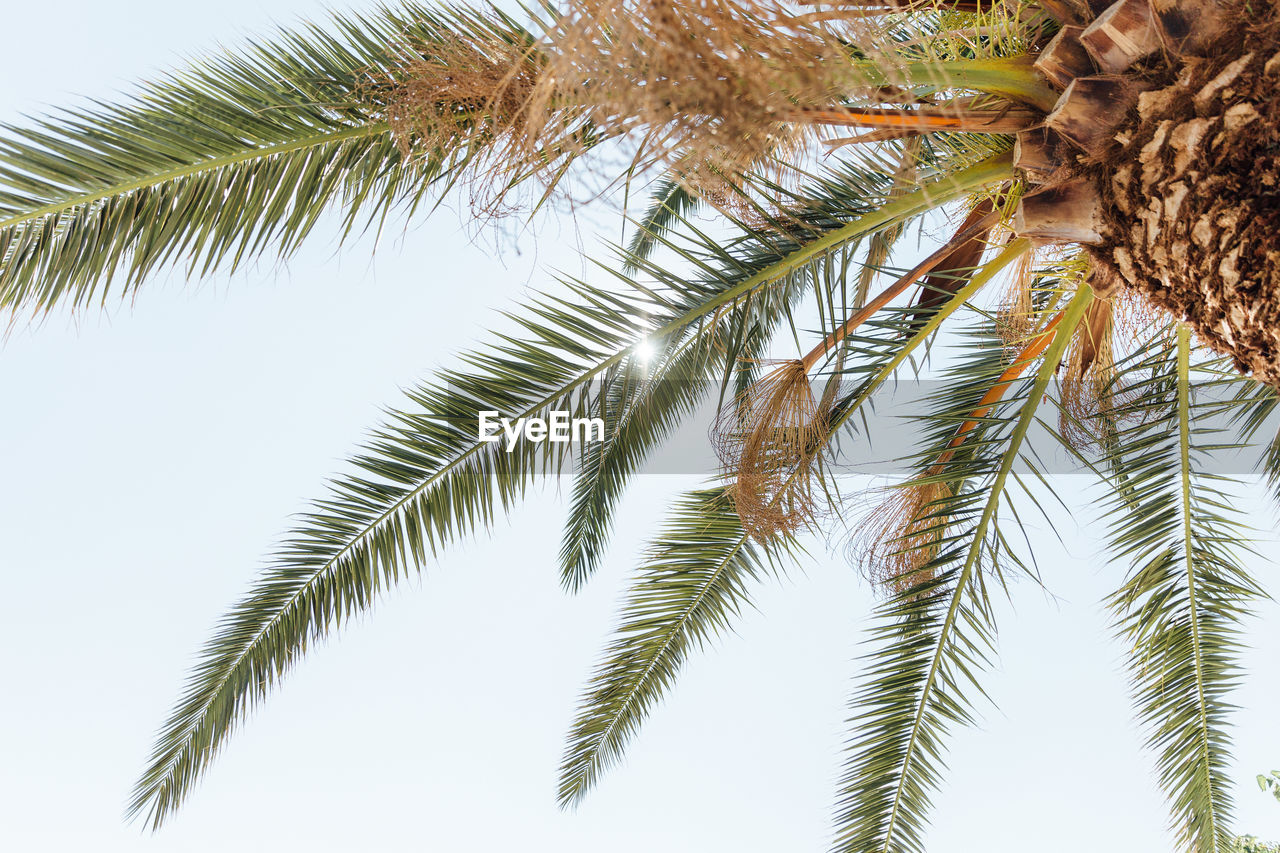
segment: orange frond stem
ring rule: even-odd
[[[876,130],[852,136],[826,140],[822,143],[831,151],[844,146],[859,144],[874,143],[919,136],[922,132],[916,129],[885,129]]]
[[[867,14],[882,14],[915,11],[934,8],[952,11],[973,13],[981,10],[984,4],[982,0],[913,0],[905,0],[901,3],[894,0],[797,0],[798,5],[807,6],[818,5],[865,10]],[[988,10],[995,4],[991,0],[986,0],[985,5]]]
[[[968,433],[972,431],[1000,400],[1010,385],[1023,374],[1039,355],[1043,353],[1053,339],[1055,330],[1065,314],[1065,310],[1056,315],[1027,343],[1014,360],[1002,373],[990,389],[984,394],[978,405],[961,425],[956,434],[949,443],[947,451],[943,453],[931,471],[939,474],[942,466],[950,459],[954,452],[964,441]]]
[[[999,220],[999,211],[992,210],[967,227],[963,227],[952,239],[913,268],[860,309],[853,313],[844,324],[831,333],[801,360],[806,370],[810,369],[860,325],[917,281],[934,269],[945,260],[959,247],[985,232]]]
[[[907,129],[921,131],[940,131],[993,133],[1015,133],[1027,130],[1041,121],[1040,116],[1030,110],[1020,109],[996,110],[967,110],[943,107],[903,110],[887,108],[853,109],[804,109],[795,113],[795,120],[815,124],[856,127]]]

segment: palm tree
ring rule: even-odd
[[[1252,446],[1273,411],[1280,378],[1280,292],[1273,281],[1280,19],[1272,2],[1033,0],[844,0],[789,6],[761,0],[571,0],[563,10],[400,6],[285,33],[142,88],[131,101],[63,112],[0,135],[0,303],[14,318],[131,297],[155,270],[181,263],[193,276],[296,250],[325,210],[340,210],[346,233],[380,227],[457,185],[467,188],[481,213],[496,215],[525,188],[536,207],[588,168],[614,189],[649,180],[653,196],[600,282],[566,281],[568,296],[536,299],[515,316],[520,328],[413,392],[287,535],[265,571],[214,630],[137,784],[129,810],[158,828],[182,804],[227,737],[309,646],[462,535],[485,530],[539,474],[577,464],[560,562],[565,588],[580,588],[601,564],[617,503],[629,480],[704,400],[722,401],[712,438],[724,477],[673,502],[670,521],[653,541],[567,739],[559,799],[575,804],[611,765],[699,643],[730,626],[756,577],[789,561],[804,530],[836,522],[844,509],[831,484],[839,446],[879,388],[910,371],[949,319],[969,315],[926,412],[912,414],[919,445],[910,476],[856,527],[856,558],[881,593],[864,684],[851,699],[853,732],[837,794],[835,850],[918,850],[944,764],[946,733],[969,720],[993,646],[992,596],[1033,566],[1012,543],[1019,503],[1034,500],[1022,468],[1043,403],[1061,412],[1049,427],[1110,490],[1106,534],[1114,557],[1131,568],[1107,605],[1129,650],[1134,698],[1183,847],[1197,851],[1230,849],[1229,714],[1240,622],[1264,592],[1241,565],[1246,526],[1233,512],[1209,451]],[[562,411],[606,420],[605,439],[581,445],[485,442],[476,427],[484,411],[515,418]],[[905,227],[941,207],[964,214],[935,252],[880,290],[876,286]],[[1280,481],[1280,444],[1263,442],[1265,474]],[[785,329],[806,354],[770,362]],[[805,310],[820,318],[817,333],[795,318]],[[986,293],[1007,279],[1002,308]]]

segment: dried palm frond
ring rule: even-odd
[[[1076,449],[1084,449],[1099,440],[1098,429],[1114,407],[1115,354],[1113,344],[1113,323],[1114,304],[1111,300],[1098,298],[1089,305],[1084,319],[1073,338],[1064,363],[1065,368],[1061,381],[1061,402],[1060,429]]]
[[[815,462],[825,440],[827,418],[813,392],[805,363],[799,359],[780,363],[720,413],[712,440],[727,475],[733,479],[730,491],[743,527],[759,541],[766,541],[782,533],[792,532],[814,519],[816,503],[814,497]]]
[[[902,594],[929,579],[926,566],[936,558],[948,525],[944,504],[954,493],[948,483],[921,477],[908,484],[889,489],[886,496],[864,516],[854,530],[849,549],[852,558],[869,580],[878,587]]]
[[[403,149],[433,156],[444,150],[484,151],[486,169],[471,170],[479,196],[500,200],[512,183],[536,173],[552,184],[563,172],[556,167],[603,138],[635,133],[634,166],[663,160],[690,186],[731,198],[724,185],[737,189],[738,174],[766,162],[782,162],[798,153],[804,133],[827,122],[853,122],[850,112],[832,109],[849,89],[852,70],[847,45],[828,24],[800,20],[779,3],[757,0],[576,0],[536,43],[507,40],[481,28],[427,44],[404,44],[398,65],[368,86],[364,98],[380,107]],[[1019,120],[988,111],[990,120],[1011,126]],[[868,115],[865,122],[894,122],[895,117]]]
[[[810,371],[862,323],[961,248],[985,234],[999,218],[998,210],[986,210],[980,217],[968,219],[953,238],[844,321],[803,358],[782,363],[757,382],[722,412],[713,429],[712,439],[725,475],[733,480],[732,492],[745,528],[762,541],[782,532],[795,530],[813,518],[816,510],[812,495],[813,469],[826,436],[827,395],[819,403],[811,386]]]
[[[398,62],[366,86],[360,97],[377,105],[404,156],[431,159],[446,157],[470,167],[465,173],[472,189],[472,203],[479,213],[497,214],[510,187],[532,175],[552,186],[563,174],[564,166],[597,140],[585,111],[557,105],[552,114],[534,120],[530,111],[535,91],[543,77],[547,56],[531,42],[505,38],[499,29],[478,28],[447,34],[428,43],[406,43],[396,47]]]
[[[402,47],[402,65],[395,80],[388,83],[385,112],[403,150],[407,155],[415,141],[422,140],[430,150],[455,142],[461,135],[486,134],[512,141],[526,131],[528,102],[538,78],[539,63],[529,47],[496,38],[486,39],[449,34],[428,45]]]
[[[783,4],[762,0],[700,0],[691,3],[666,0],[576,0],[546,38],[555,49],[533,97],[531,115],[548,115],[556,102],[570,102],[588,110],[597,124],[620,132],[642,129],[639,158],[651,154],[674,162],[687,179],[716,185],[766,158],[791,154],[800,141],[800,126],[791,123],[804,108],[828,108],[848,92],[851,65],[848,50],[829,24],[798,19]]]
[[[1117,364],[1159,325],[1149,303],[1126,289],[1115,289],[1105,298],[1097,298],[1090,306],[1072,341],[1065,360],[1061,386],[1060,431],[1077,450],[1085,450],[1108,440],[1122,421],[1120,412],[1131,411],[1132,391],[1127,392],[1118,379]]]
[[[853,561],[861,566],[868,579],[897,593],[903,593],[933,578],[927,568],[937,555],[950,521],[946,506],[955,493],[956,484],[948,480],[948,467],[968,436],[991,411],[1011,385],[1050,344],[1065,313],[1059,313],[1028,341],[1010,364],[1006,367],[957,429],[954,436],[932,464],[908,484],[891,489],[889,496],[865,516],[855,529],[850,546]]]
[[[998,133],[1014,133],[1029,129],[1040,121],[1040,116],[1032,110],[1007,108],[965,108],[957,103],[942,107],[925,107],[909,110],[893,108],[833,109],[812,108],[796,111],[796,118],[809,123],[841,127],[899,130],[923,133],[936,131]]]
[[[660,162],[687,187],[728,209],[746,188],[743,174],[778,171],[778,181],[803,172],[799,165],[818,153],[818,143],[836,127],[869,127],[861,143],[919,133],[1012,133],[1033,125],[1054,96],[1033,77],[1029,63],[971,66],[974,47],[934,28],[919,31],[926,43],[908,45],[880,24],[856,18],[796,15],[783,0],[574,0],[539,39],[509,39],[493,28],[474,27],[452,39],[404,45],[399,63],[376,74],[361,98],[380,110],[404,149],[439,158],[443,150],[485,168],[469,169],[470,181],[499,201],[516,184],[535,174],[555,186],[574,157],[606,138],[628,137],[629,173]],[[970,71],[984,76],[983,95],[962,95]],[[953,79],[947,65],[952,59],[967,67]]]
[[[997,315],[997,328],[1005,344],[1024,339],[1031,330],[1034,321],[1033,312],[1032,292],[1038,266],[1040,261],[1034,248],[1018,257],[1010,274],[1007,287],[1001,299]]]

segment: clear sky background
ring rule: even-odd
[[[176,274],[144,288],[135,304],[17,329],[0,349],[0,562],[6,587],[0,605],[0,850],[69,851],[357,850],[756,851],[824,850],[844,719],[872,594],[840,552],[822,548],[785,580],[763,584],[737,631],[694,659],[619,766],[575,813],[555,808],[555,767],[579,691],[608,633],[630,569],[671,496],[693,480],[645,476],[629,492],[607,569],[578,597],[560,593],[554,563],[566,503],[550,485],[486,537],[454,550],[309,659],[236,737],[183,811],[155,836],[121,822],[124,800],[188,667],[216,618],[244,589],[280,532],[400,393],[485,335],[497,309],[548,281],[546,266],[576,269],[573,229],[553,223],[498,252],[473,240],[458,206],[383,239],[336,251],[325,227],[295,261],[195,284]],[[930,851],[1154,851],[1168,848],[1163,807],[1127,705],[1120,655],[1097,604],[1122,573],[1104,562],[1087,513],[1063,520],[1064,547],[1042,523],[1029,534],[1054,598],[1024,583],[1001,614],[1000,661],[988,682],[996,707],[982,706],[983,725],[958,735],[930,835]],[[321,15],[322,4],[295,0],[9,3],[0,35],[0,122],[79,95],[99,96],[272,24]],[[1239,830],[1280,839],[1280,805],[1255,789],[1253,775],[1280,765],[1278,607],[1268,602],[1251,625],[1236,736]],[[1067,503],[1084,507],[1098,494],[1077,477],[1057,482]],[[1260,550],[1277,558],[1272,507],[1248,501],[1267,536]],[[1277,572],[1270,562],[1256,571],[1273,589]]]

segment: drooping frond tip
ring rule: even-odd
[[[425,46],[443,54],[456,49],[459,40],[469,45],[530,42],[536,35],[515,21],[462,9],[432,9],[406,1],[363,17],[334,15],[329,23],[278,32],[238,52],[219,55],[141,87],[133,98],[60,112],[27,126],[0,127],[0,312],[40,314],[61,303],[81,307],[125,296],[162,268],[181,264],[192,277],[235,268],[264,256],[289,257],[330,210],[338,212],[343,235],[382,224],[391,213],[414,208],[474,157],[473,136],[437,137],[410,158],[398,147],[386,119],[399,117],[385,97],[386,81],[404,78],[402,44]]]
[[[625,746],[673,684],[690,655],[731,629],[740,615],[750,607],[753,585],[782,567],[777,559],[785,553],[788,543],[780,542],[781,548],[757,547],[743,531],[733,508],[718,487],[686,493],[673,504],[671,516],[661,535],[652,542],[620,613],[618,629],[588,685],[569,735],[561,768],[560,801],[563,807],[577,804],[605,770],[620,759]]]

